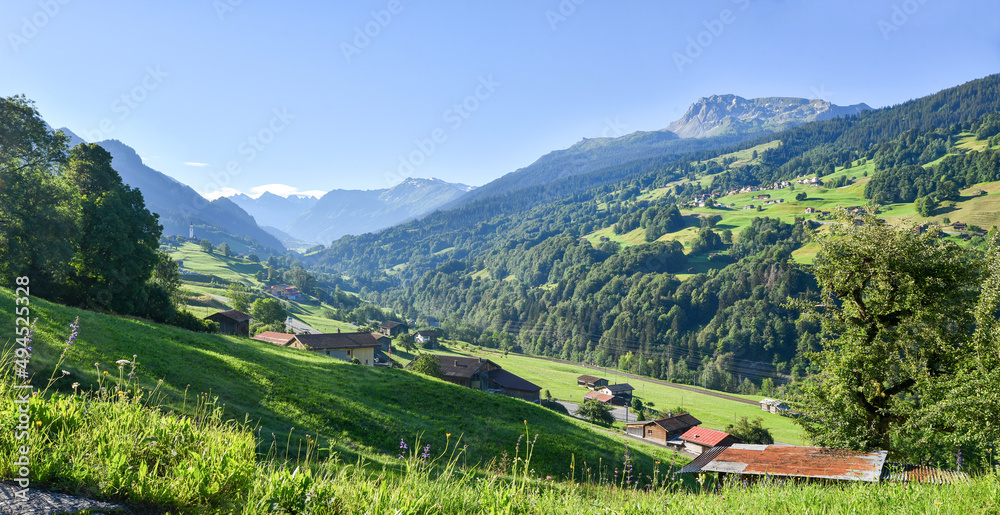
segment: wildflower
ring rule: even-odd
[[[63,376],[70,375],[70,372],[66,370],[61,370]]]
[[[404,450],[408,449],[408,447],[404,440],[401,437],[400,445],[400,449]]]
[[[78,382],[74,382],[71,386],[74,390],[78,388],[80,385],[80,383]]]
[[[124,359],[119,359],[121,360],[117,360],[116,363],[119,367],[120,368],[124,366],[125,365],[131,364],[131,361]]]
[[[78,334],[79,322],[79,317],[76,317],[73,323],[70,324],[71,331],[71,335],[65,343],[67,347],[71,346],[75,342],[75,338],[76,338]]]
[[[429,457],[430,453],[430,449],[431,445],[427,444],[424,448],[421,457],[425,459]]]
[[[546,476],[546,480],[550,480],[553,478],[550,476]]]
[[[103,374],[106,375],[108,374],[108,371],[104,371]]]
[[[37,427],[41,427],[42,426],[42,422],[40,421],[36,421],[36,425]]]
[[[449,439],[450,439],[451,433],[446,433],[446,438]]]

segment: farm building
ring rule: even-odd
[[[408,333],[409,329],[407,325],[403,323],[392,321],[385,321],[380,326],[380,332],[384,335],[392,338],[398,335]]]
[[[684,450],[699,455],[715,447],[725,447],[737,443],[739,440],[725,432],[699,427],[690,428],[682,434],[678,439],[684,442]]]
[[[826,448],[783,445],[764,445],[734,444],[727,447],[716,447],[702,454],[680,470],[676,474],[717,472],[721,480],[730,474],[752,481],[765,476],[827,482],[853,481],[870,482],[889,481],[943,484],[966,480],[968,476],[963,472],[936,469],[928,467],[886,462],[887,451],[874,451],[868,452]]]
[[[219,333],[228,335],[249,336],[249,328],[251,316],[237,310],[231,310],[227,311],[221,311],[204,318],[219,323]]]
[[[759,402],[760,406],[763,411],[768,411],[771,413],[780,413],[788,411],[790,408],[785,402],[778,400],[768,398],[764,398]]]
[[[447,355],[435,355],[439,362],[444,379],[457,385],[479,390],[497,393],[537,403],[540,402],[540,387],[513,374],[504,370],[498,365],[488,359]]]
[[[577,378],[577,382],[578,386],[585,386],[591,390],[595,390],[601,387],[608,385],[608,380],[594,376],[588,375],[582,375]]]
[[[391,339],[388,337],[380,333],[371,333],[372,337],[376,339],[380,344],[380,348],[382,352],[386,353],[391,354]]]
[[[346,333],[308,334],[296,335],[288,346],[294,348],[308,350],[346,361],[357,359],[362,364],[368,366],[374,366],[376,361],[374,351],[382,345],[369,333],[364,332]]]
[[[287,333],[282,333],[270,331],[265,331],[253,337],[252,339],[269,343],[281,346],[287,346],[296,335]]]
[[[681,445],[679,440],[674,439],[693,427],[700,425],[700,421],[689,413],[648,421],[635,422],[626,424],[626,434],[646,439],[661,445],[667,445],[673,441],[675,446]]]

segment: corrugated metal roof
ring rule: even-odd
[[[886,481],[907,482],[941,484],[948,484],[968,481],[969,477],[966,473],[958,471],[946,470],[923,466],[908,464],[890,463],[886,463],[881,476],[882,480]]]
[[[681,440],[694,443],[701,445],[713,447],[718,445],[730,435],[728,433],[700,427],[690,428],[678,438]]]
[[[294,334],[282,333],[270,331],[265,331],[253,337],[252,339],[283,346],[288,344],[295,336]]]
[[[675,473],[675,474],[694,473],[699,473],[703,472],[703,467],[711,462],[724,450],[729,447],[714,447],[701,454]]]
[[[763,475],[856,481],[877,482],[881,478],[887,451],[865,452],[815,447],[735,444],[728,447],[716,447],[708,451],[677,473],[723,472],[750,475]],[[702,459],[707,454],[710,458]]]

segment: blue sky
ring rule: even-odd
[[[947,2],[940,0],[709,0],[701,2],[562,0],[451,1],[385,0],[342,2],[263,2],[248,0],[152,1],[4,0],[0,28],[0,95],[26,94],[54,127],[66,126],[88,140],[116,138],[135,148],[149,165],[205,193],[234,190],[250,192],[264,184],[283,184],[302,191],[385,188],[413,175],[479,186],[583,138],[663,128],[681,115],[696,98],[713,94],[821,98],[843,105],[864,102],[876,107],[895,104],[1000,71],[1000,4],[994,0]]]

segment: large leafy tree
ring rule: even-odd
[[[934,232],[916,235],[913,228],[896,228],[880,223],[873,214],[862,217],[862,226],[846,216],[827,233],[816,237],[821,247],[813,270],[823,295],[820,305],[799,301],[795,302],[805,315],[821,319],[826,338],[823,350],[813,357],[823,371],[805,387],[803,396],[796,401],[796,408],[806,416],[798,419],[814,443],[835,447],[893,450],[893,441],[905,448],[917,438],[913,423],[941,397],[941,387],[957,374],[967,351],[981,265],[970,252],[938,238]],[[869,213],[878,209],[870,205]]]
[[[73,268],[71,300],[114,312],[130,314],[145,314],[146,284],[159,260],[157,250],[162,227],[158,224],[157,216],[146,209],[141,192],[124,184],[111,164],[112,156],[97,144],[80,144],[71,151],[66,176],[80,196],[81,211],[79,221],[80,238],[78,251],[72,262]]]
[[[52,132],[41,118],[33,103],[21,96],[0,98],[0,282],[8,286],[13,284],[13,277],[30,276],[32,294],[44,297],[54,297],[69,271],[69,262],[75,250],[75,229],[76,205],[67,185],[59,175],[59,170],[66,160],[66,136],[60,132]]]

